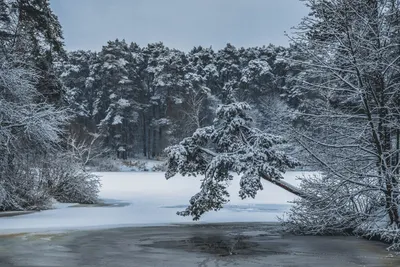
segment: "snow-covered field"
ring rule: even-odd
[[[101,176],[103,186],[99,196],[112,206],[100,207],[70,207],[74,204],[57,204],[54,209],[21,216],[0,218],[0,234],[11,233],[54,231],[81,229],[108,228],[126,226],[161,225],[175,223],[192,223],[191,218],[177,216],[176,211],[183,210],[192,195],[198,191],[200,183],[199,178],[189,177],[175,177],[167,181],[162,173],[136,172],[96,173]],[[264,181],[264,190],[260,192],[255,199],[241,200],[238,195],[239,187],[239,178],[235,177],[230,188],[231,201],[223,210],[206,214],[198,223],[211,222],[270,222],[277,221],[277,216],[281,216],[290,206],[287,202],[295,199],[293,195],[274,185]],[[288,172],[285,176],[286,181],[295,185],[299,183],[295,177],[311,174],[306,172]]]

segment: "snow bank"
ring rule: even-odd
[[[0,218],[0,233],[12,233],[31,232],[102,228],[126,226],[161,225],[175,223],[193,223],[191,218],[177,216],[175,212],[184,209],[191,196],[199,190],[200,183],[199,178],[189,177],[175,177],[167,181],[162,173],[151,173],[145,172],[139,173],[115,172],[95,173],[101,176],[102,188],[100,196],[107,203],[125,203],[129,205],[123,205],[100,207],[75,207],[71,204],[59,205],[54,209],[16,217]],[[241,200],[238,195],[239,189],[239,178],[235,177],[230,188],[231,202],[221,211],[208,213],[199,222],[259,222],[276,221],[278,215],[282,215],[289,207],[288,202],[294,199],[294,195],[264,181],[264,190],[259,193],[256,199]],[[302,172],[290,172],[285,175],[287,183],[298,184],[296,177],[308,173]]]

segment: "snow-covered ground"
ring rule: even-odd
[[[107,203],[116,205],[103,207],[75,207],[71,204],[58,204],[55,209],[21,216],[0,218],[0,234],[67,230],[82,229],[106,228],[126,226],[161,225],[175,223],[192,223],[191,218],[177,216],[176,211],[183,210],[192,195],[198,191],[200,183],[199,178],[178,176],[166,181],[163,173],[137,172],[105,172],[96,174],[101,175],[102,185],[100,196]],[[197,223],[212,222],[270,222],[277,221],[277,216],[281,216],[290,206],[287,202],[295,199],[293,195],[274,185],[264,181],[264,190],[260,192],[255,199],[241,200],[238,195],[239,187],[239,178],[235,177],[230,188],[231,202],[221,211],[208,213]],[[285,176],[286,181],[295,185],[299,183],[296,177],[311,174],[306,172],[288,172]]]

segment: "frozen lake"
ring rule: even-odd
[[[54,209],[26,215],[14,217],[0,218],[0,234],[53,231],[111,228],[126,226],[163,225],[178,223],[194,223],[191,218],[178,216],[175,213],[185,208],[191,196],[199,190],[200,178],[177,176],[167,181],[162,173],[138,172],[104,172],[96,174],[101,175],[102,186],[100,197],[109,205],[104,207],[84,207],[71,204],[57,204]],[[294,200],[294,195],[268,182],[264,182],[264,190],[259,192],[256,199],[241,200],[238,195],[239,189],[239,178],[235,177],[229,190],[231,197],[230,203],[221,211],[207,213],[198,223],[237,222],[277,222],[277,216],[282,216],[290,207],[289,201]],[[295,185],[299,183],[295,178],[299,176],[313,174],[305,172],[288,172],[285,176],[286,181]]]
[[[190,197],[198,190],[200,182],[197,178],[176,177],[166,182],[162,173],[144,173],[120,172],[118,173],[100,173],[103,185],[100,195],[108,206],[86,206],[71,204],[57,204],[55,209],[21,216],[0,218],[0,249],[0,263],[1,267],[66,266],[86,266],[90,267],[127,266],[210,266],[327,266],[331,267],[354,266],[399,266],[400,259],[385,251],[386,244],[349,237],[314,237],[292,236],[282,232],[279,225],[274,222],[291,206],[287,202],[295,199],[293,195],[265,181],[265,187],[255,199],[242,200],[238,197],[239,185],[237,176],[230,187],[231,201],[223,210],[206,214],[199,222],[193,223],[191,219],[177,216],[176,211],[184,209]],[[285,175],[287,183],[298,184],[295,177],[311,173],[290,172]]]

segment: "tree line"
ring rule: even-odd
[[[101,136],[101,146],[108,150],[110,154],[123,159],[135,157],[155,158],[162,156],[165,148],[178,142],[191,134],[198,128],[212,124],[217,106],[233,100],[246,101],[253,107],[258,124],[262,128],[276,133],[286,131],[288,126],[297,120],[289,115],[289,110],[305,109],[301,99],[308,97],[298,90],[297,81],[294,77],[303,71],[302,65],[290,63],[290,58],[296,56],[296,47],[286,48],[272,45],[260,47],[244,48],[237,48],[230,44],[217,52],[210,48],[196,47],[187,53],[166,47],[163,43],[154,43],[140,48],[135,42],[129,44],[123,40],[115,40],[107,43],[100,52],[82,51],[67,52],[67,57],[57,63],[57,70],[64,86],[65,100],[75,117],[70,127],[72,133],[82,140],[95,133]]]

